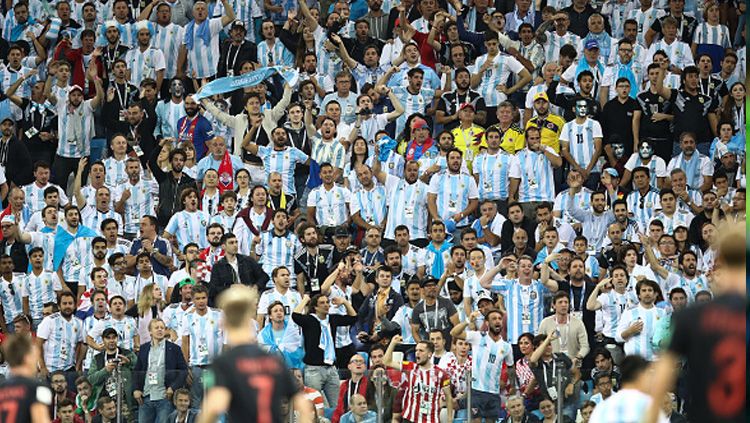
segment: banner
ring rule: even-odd
[[[197,101],[217,94],[221,94],[233,91],[237,89],[258,85],[267,79],[271,78],[274,74],[279,73],[286,82],[291,86],[297,85],[298,71],[288,67],[282,66],[274,66],[260,69],[237,76],[219,78],[204,85],[200,92],[192,96]]]

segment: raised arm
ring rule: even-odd
[[[311,109],[306,107],[304,115],[304,121],[308,137],[311,138],[315,136],[317,132],[317,129],[314,124]]]
[[[639,234],[639,237],[644,248],[644,252],[646,259],[649,264],[651,268],[657,275],[663,279],[666,279],[669,275],[669,271],[665,267],[660,264],[653,251],[651,239],[647,236],[643,234]]]
[[[88,69],[87,74],[89,78],[93,80],[95,85],[96,93],[95,97],[91,101],[91,105],[92,109],[98,108],[104,98],[104,91],[101,79],[98,75],[98,71],[96,65],[96,56],[92,55],[93,56]]]
[[[391,340],[388,346],[384,355],[383,362],[384,365],[394,369],[401,370],[402,367],[400,362],[393,362],[393,353],[395,349],[403,340],[400,335],[394,335]]]
[[[311,31],[315,31],[319,26],[317,21],[312,15],[308,6],[307,5],[305,0],[298,1],[300,11],[302,15],[305,20],[305,24]]]
[[[81,211],[86,205],[86,200],[83,194],[81,189],[82,183],[82,174],[88,163],[88,157],[82,157],[79,161],[73,184],[73,192],[75,196],[78,207]]]
[[[225,10],[225,14],[221,18],[222,28],[228,25],[234,21],[236,17],[232,6],[228,0],[221,0]]]
[[[37,69],[31,69],[27,74],[16,79],[16,81],[10,86],[5,94],[12,103],[21,108],[23,104],[22,98],[15,95],[18,88],[29,78],[38,73]],[[45,84],[46,87],[46,81]]]
[[[602,304],[598,301],[598,297],[604,287],[611,283],[611,278],[606,278],[598,283],[592,292],[587,301],[586,306],[587,310],[594,311],[598,310],[602,308]]]
[[[387,90],[387,94],[392,104],[394,110],[390,112],[386,115],[387,120],[390,122],[395,120],[404,114],[405,110],[402,103],[398,98],[393,92],[391,88],[385,87],[385,90]]]
[[[546,257],[544,261],[541,265],[541,274],[540,279],[541,283],[547,287],[550,291],[555,292],[559,289],[558,283],[554,279],[550,277],[550,265],[548,265],[558,257],[558,253],[553,253]]]
[[[534,351],[530,357],[529,361],[532,365],[536,365],[542,357],[547,346],[557,338],[556,332],[552,331],[538,347]]]

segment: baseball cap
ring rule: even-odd
[[[15,216],[11,214],[10,214],[3,216],[2,220],[0,220],[0,223],[6,223],[15,224],[16,222]],[[3,120],[3,122],[8,119],[7,118]]]
[[[178,287],[181,288],[186,285],[196,285],[196,281],[192,278],[188,277],[178,282]]]
[[[533,98],[533,101],[535,101],[539,99],[543,99],[544,101],[549,102],[549,100],[548,96],[545,91],[541,91],[537,93],[536,93]]]
[[[475,111],[476,110],[473,104],[468,102],[460,105],[459,110],[463,110],[467,108],[470,108]]]
[[[336,228],[333,236],[336,237],[349,237],[350,235],[349,231],[344,227],[340,226]]]
[[[10,121],[14,126],[15,124],[15,120],[9,116],[6,117],[1,120],[3,121],[0,121],[0,124],[4,123],[6,121]]]
[[[68,93],[68,94],[72,93],[72,92],[77,90],[83,92],[83,89],[78,85],[72,85],[69,90]]]
[[[356,254],[359,252],[356,246],[351,245],[346,248],[345,253],[346,255],[351,254]]]
[[[104,329],[102,333],[102,338],[106,338],[112,335],[114,335],[118,337],[119,339],[119,335],[118,333],[114,328],[110,327],[105,329]]]
[[[583,47],[587,50],[595,49],[599,49],[599,44],[597,40],[595,39],[588,39]]]
[[[477,305],[483,301],[485,300],[489,300],[490,302],[494,303],[494,301],[492,297],[489,293],[483,291],[483,292],[480,293],[477,300]]]
[[[427,122],[423,119],[419,117],[414,118],[411,123],[411,128],[414,129],[423,129],[423,128],[427,129],[429,128]]]
[[[426,276],[421,282],[421,287],[425,287],[428,285],[437,285],[438,283],[438,279],[432,276]]]
[[[241,20],[235,20],[231,25],[230,29],[234,29],[235,27],[239,27],[243,29],[244,30],[246,30],[246,26],[244,22]]]

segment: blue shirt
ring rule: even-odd
[[[160,254],[168,256],[171,255],[169,243],[164,239],[158,236],[157,236],[153,244],[156,252],[157,250]],[[153,268],[154,273],[169,277],[171,273],[170,269],[162,264],[152,256],[150,260]],[[142,238],[138,238],[133,241],[130,251],[130,255],[137,255],[143,244]]]
[[[214,137],[213,128],[210,122],[204,116],[197,116],[191,119],[189,116],[183,116],[178,121],[175,135],[179,143],[186,142],[192,142],[196,151],[196,160],[200,161],[207,153],[206,142]],[[194,127],[193,126],[193,119],[198,119]]]

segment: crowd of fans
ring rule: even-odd
[[[127,422],[193,421],[211,377],[211,363],[223,349],[222,310],[214,308],[217,296],[235,282],[258,287],[261,294],[254,331],[261,346],[283,357],[322,421],[437,422],[476,418],[514,423],[565,421],[607,421],[607,400],[625,392],[633,413],[645,411],[646,366],[670,345],[671,313],[693,303],[711,301],[717,226],[745,220],[746,95],[745,1],[627,0],[468,0],[239,0],[71,1],[18,0],[1,3],[0,195],[6,207],[0,215],[0,327],[3,333],[33,333],[42,353],[38,371],[54,392],[49,411],[56,422],[112,422],[119,411]],[[670,422],[689,422],[687,380],[681,379],[662,407]],[[274,68],[262,84],[232,86],[215,95],[200,95],[206,84]]]

